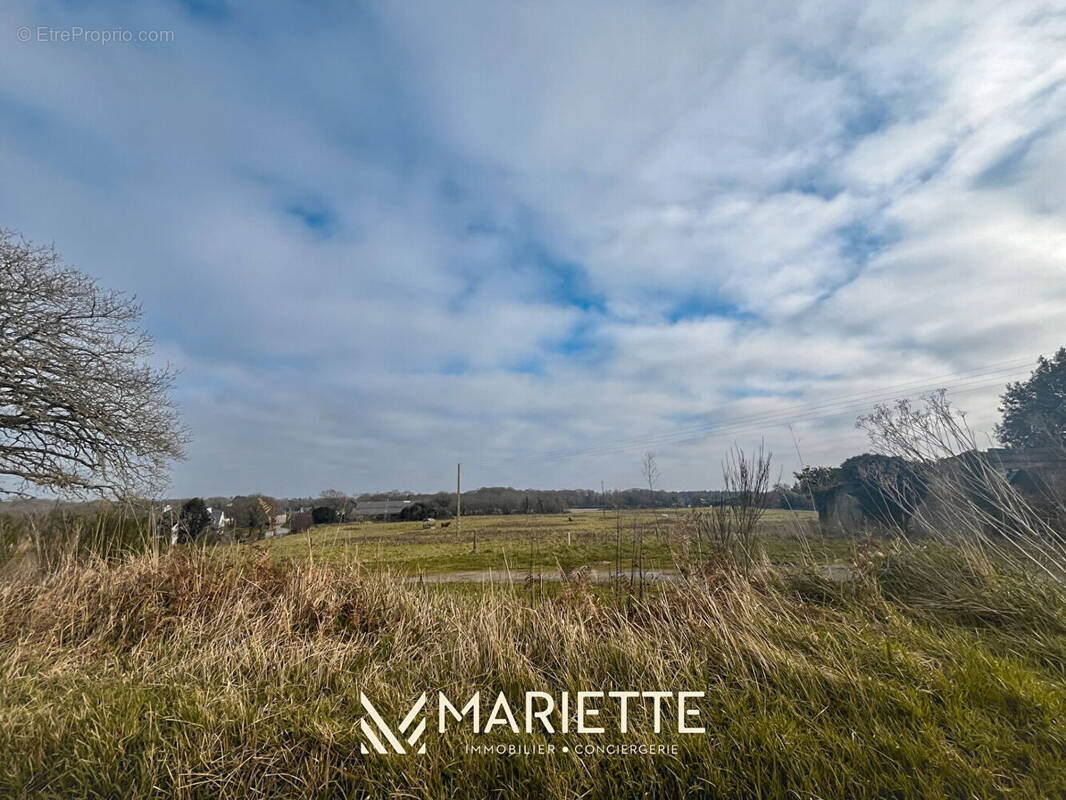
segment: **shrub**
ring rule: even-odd
[[[335,509],[329,506],[317,506],[313,508],[311,515],[314,525],[331,524],[337,522],[337,513]]]
[[[299,533],[312,527],[314,523],[312,515],[305,512],[297,512],[290,515],[288,520],[290,533]]]

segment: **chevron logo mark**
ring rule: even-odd
[[[427,728],[423,712],[427,701],[426,693],[422,694],[401,722],[395,731],[388,725],[366,695],[360,692],[360,701],[366,715],[359,720],[360,730],[365,740],[360,746],[361,752],[366,755],[372,751],[381,754],[416,752],[423,755],[426,751],[426,743],[417,744]]]

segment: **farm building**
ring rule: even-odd
[[[382,501],[358,501],[355,508],[351,513],[353,517],[364,519],[388,519],[397,517],[405,508],[411,505],[412,500],[386,500]]]
[[[1050,448],[993,448],[986,451],[965,453],[942,463],[931,477],[929,491],[915,511],[918,530],[929,533],[949,529],[962,523],[988,528],[998,526],[989,519],[1000,519],[1002,512],[995,507],[1006,502],[1016,513],[1031,514],[1057,528],[1062,529],[1064,501],[1066,497],[1066,451]],[[1011,496],[1023,501],[1021,506],[1015,506]],[[1005,497],[996,496],[1007,489]]]
[[[1048,493],[1056,497],[1066,497],[1066,448],[994,448],[986,451],[986,455],[999,472],[1014,486],[1024,493],[1035,494]]]
[[[833,483],[812,490],[820,522],[829,530],[839,533],[852,533],[873,528],[892,527],[908,532],[934,532],[961,520],[960,515],[973,515],[973,506],[993,502],[989,495],[998,478],[1018,492],[1031,508],[1046,519],[1059,513],[1066,495],[1066,450],[1052,449],[993,448],[985,451],[972,451],[932,464],[918,464],[894,457],[865,455],[849,459],[834,471]]]
[[[910,522],[910,511],[920,500],[924,485],[917,465],[898,457],[866,454],[847,459],[837,468],[823,470],[826,474],[819,485],[809,487],[822,525],[834,533],[854,533],[868,528],[889,527],[907,530]]]

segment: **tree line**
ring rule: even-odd
[[[484,487],[462,493],[462,510],[464,515],[495,515],[560,513],[577,508],[620,510],[712,507],[729,501],[732,495],[724,490],[691,490],[675,491],[634,488],[619,490],[563,489],[559,490],[521,489],[510,487]],[[454,514],[456,503],[455,492],[419,493],[407,491],[361,494],[355,501],[409,500],[411,504],[397,513],[400,518],[419,519],[430,517],[445,519]],[[794,487],[780,485],[772,489],[763,500],[767,508],[813,509],[809,495]]]

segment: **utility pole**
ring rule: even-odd
[[[457,463],[457,482],[456,505],[456,531],[457,537],[461,535],[461,487],[462,467],[461,463]],[[476,529],[474,533],[472,552],[477,552],[477,548]]]

